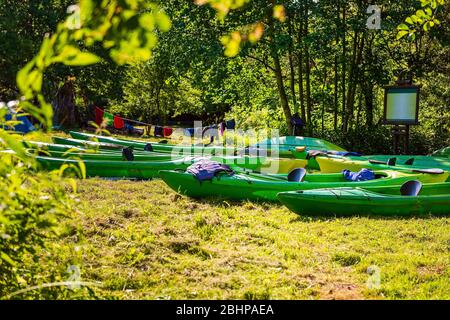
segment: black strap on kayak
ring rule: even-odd
[[[128,148],[123,148],[122,151],[123,158],[127,160],[128,161],[134,161],[134,158],[133,147],[126,147]]]
[[[153,147],[152,147],[151,143],[147,143],[144,148],[145,151],[149,151],[149,152],[153,151]]]
[[[390,166],[395,166],[396,164],[396,162],[397,158],[393,157],[395,158],[389,158],[386,164]]]
[[[422,187],[422,183],[416,180],[411,180],[406,182],[401,186],[400,191],[401,195],[404,196],[417,196],[419,193]]]
[[[443,169],[435,168],[432,168],[428,169],[414,169],[411,171],[419,173],[436,174],[443,174],[445,171]]]
[[[414,161],[414,158],[409,158],[411,159],[406,160],[404,164],[407,165],[413,165]]]
[[[308,160],[312,158],[316,158],[318,156],[325,156],[328,154],[324,151],[320,150],[309,150],[308,152],[307,150],[307,154],[305,158],[307,160]]]
[[[303,179],[306,174],[306,170],[303,168],[296,168],[289,172],[287,179],[290,182],[302,182]]]

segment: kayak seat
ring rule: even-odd
[[[151,143],[147,143],[144,148],[145,151],[151,151],[149,152],[153,151],[153,147],[152,147]]]
[[[396,164],[396,160],[398,160],[394,157],[395,158],[389,158],[386,164],[391,166],[395,166]]]
[[[168,144],[168,140],[162,140],[158,142],[161,144]]]
[[[296,168],[289,172],[287,179],[290,182],[302,182],[306,174],[306,170],[303,168]]]
[[[397,158],[396,160],[395,156],[394,158],[389,158],[387,162],[385,162],[383,161],[370,159],[369,162],[369,163],[374,164],[383,164],[391,166],[395,166]]]
[[[123,158],[127,160],[128,161],[134,161],[133,147],[128,147],[127,148],[123,148],[122,151]]]
[[[411,159],[406,160],[404,164],[407,165],[413,165],[414,161],[414,158],[409,158]]]
[[[417,196],[419,193],[422,187],[422,183],[416,180],[411,180],[404,183],[403,184],[400,189],[400,192],[402,196]]]

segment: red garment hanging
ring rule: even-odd
[[[173,131],[173,129],[169,127],[164,127],[164,132],[163,130],[164,137],[168,137],[172,135]]]
[[[117,129],[123,129],[125,125],[125,124],[124,120],[120,117],[118,116],[114,116],[114,127]]]
[[[98,126],[100,126],[102,125],[104,112],[103,110],[97,107],[95,107],[95,121]]]

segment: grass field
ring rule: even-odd
[[[59,244],[70,244],[80,250],[75,254],[64,252],[58,258],[62,265],[73,260],[80,267],[82,280],[100,282],[103,287],[91,287],[97,298],[141,299],[384,299],[450,299],[450,217],[434,217],[386,218],[382,217],[320,218],[298,216],[278,204],[227,201],[220,199],[194,200],[176,194],[159,179],[149,181],[105,180],[96,178],[78,181],[76,213],[63,221]],[[29,139],[51,141],[48,135]]]
[[[93,289],[99,298],[153,299],[358,299],[362,298],[413,299],[450,299],[449,264],[450,238],[450,218],[400,218],[362,217],[321,219],[297,216],[280,205],[245,202],[228,202],[220,199],[199,201],[177,195],[161,181],[118,181],[89,179],[80,182],[78,188],[79,212],[73,220],[67,222],[76,232],[67,227],[67,236],[60,239],[64,242],[76,242],[82,254],[81,271],[83,280],[98,281],[104,286]]]

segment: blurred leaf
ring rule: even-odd
[[[409,33],[408,31],[402,31],[404,30],[400,31],[397,33],[396,40],[397,38],[397,40],[403,37]]]
[[[84,66],[93,64],[97,63],[101,60],[100,59],[97,55],[87,52],[80,52],[74,56],[68,58],[63,61],[62,61],[65,65],[72,66]]]
[[[15,262],[4,252],[0,252],[0,259],[4,261],[12,266],[15,266]]]
[[[285,9],[283,5],[275,5],[273,8],[273,17],[281,22],[285,22],[286,18],[286,16]]]

